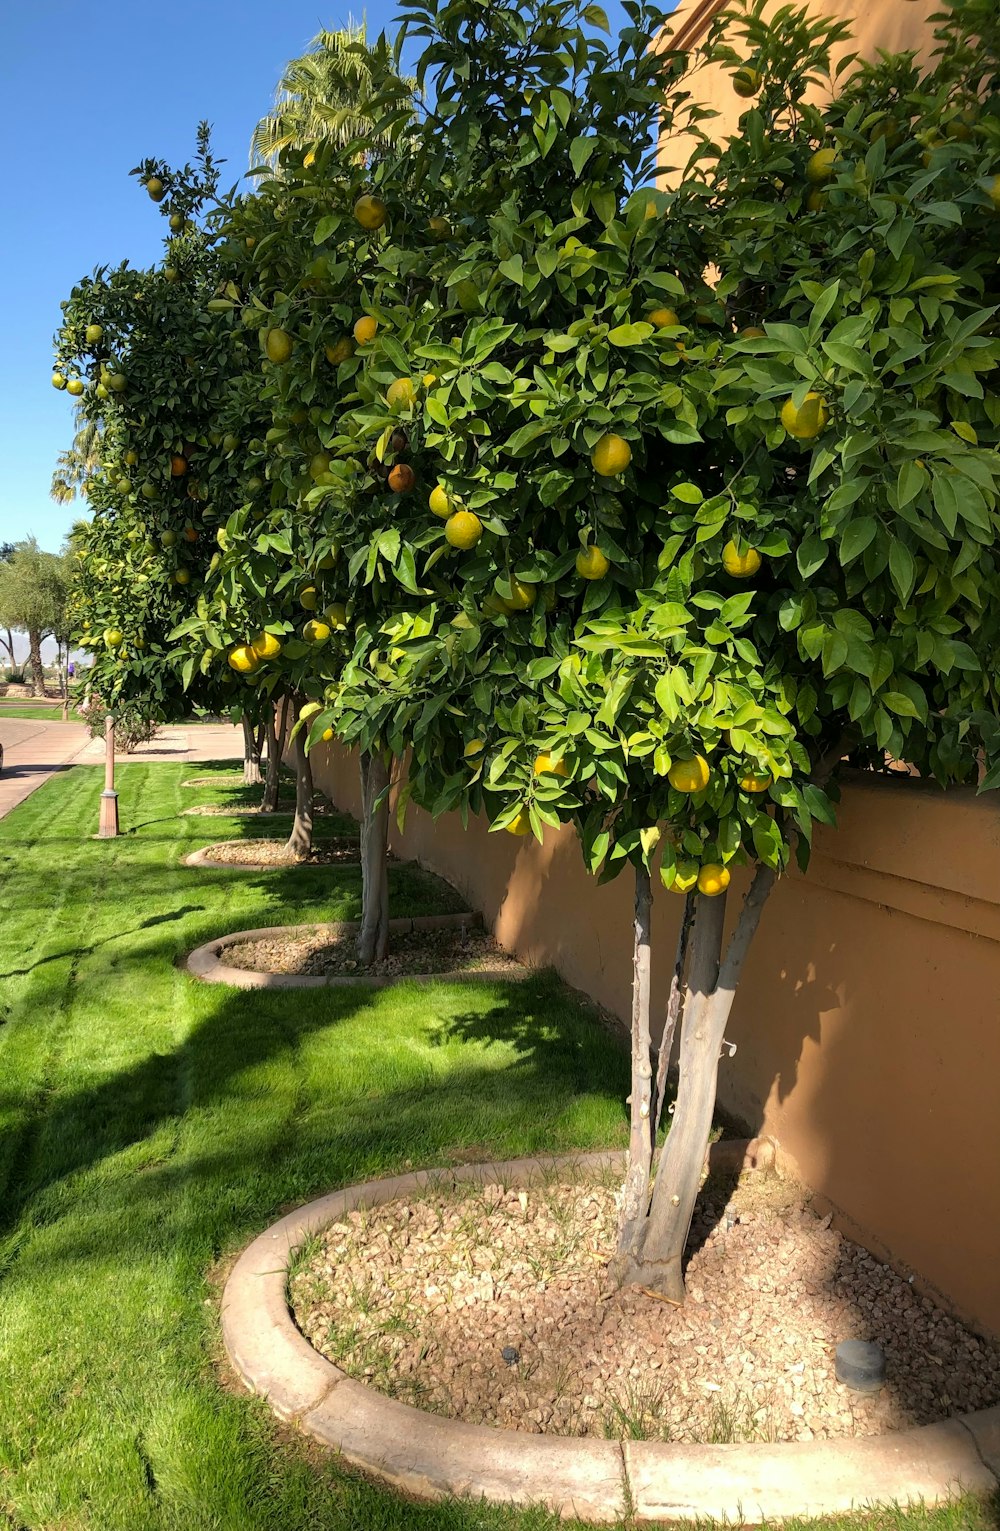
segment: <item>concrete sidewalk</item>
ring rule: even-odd
[[[54,774],[79,758],[89,742],[88,730],[83,723],[50,723],[12,718],[4,719],[0,714],[0,743],[4,748],[4,768],[0,776],[0,817],[3,817]]]
[[[103,764],[105,748],[103,740],[90,738],[86,724],[4,718],[0,711],[0,738],[5,754],[4,768],[0,776],[0,819],[58,771],[76,763],[91,765]],[[118,763],[189,762],[243,758],[243,729],[229,725],[205,725],[164,727],[154,739],[130,755],[116,755]]]

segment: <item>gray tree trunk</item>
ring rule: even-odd
[[[298,858],[304,858],[310,853],[312,845],[313,813],[313,784],[311,766],[305,746],[305,731],[301,730],[295,735],[294,744],[295,772],[296,781],[295,812],[292,829],[285,848],[289,854]]]
[[[243,777],[245,785],[259,785],[262,780],[260,763],[261,755],[261,742],[248,716],[244,713],[241,720],[244,738],[244,754]]]
[[[362,920],[357,945],[358,961],[365,965],[385,957],[388,949],[388,872],[387,851],[388,843],[390,774],[385,754],[377,750],[372,752],[362,751],[360,761],[362,804],[361,844],[362,888]]]
[[[719,1058],[740,972],[776,876],[769,868],[758,868],[724,959],[722,955],[726,895],[709,898],[699,894],[691,944],[691,963],[681,1022],[678,1092],[671,1124],[657,1170],[647,1219],[639,1232],[631,1255],[617,1269],[623,1284],[638,1282],[679,1303],[684,1300],[683,1258],[708,1147],[715,1105]]]
[[[652,1148],[650,1129],[652,1105],[652,1086],[650,1018],[651,930],[652,893],[648,868],[639,863],[635,868],[634,932],[631,1037],[631,1078],[629,1155],[619,1222],[619,1252],[631,1249],[648,1209]]]
[[[32,690],[35,697],[45,698],[45,684],[41,653],[41,633],[37,630],[29,630],[29,642],[30,660],[32,675]]]
[[[661,1123],[666,1091],[666,1081],[674,1038],[680,1015],[688,947],[695,909],[695,895],[689,892],[685,896],[685,901],[660,1044],[658,1054],[654,1093],[654,1109],[651,1133],[651,1140],[654,1151]]]
[[[267,745],[267,761],[262,808],[263,812],[274,812],[278,804],[280,789],[280,775],[288,722],[289,699],[286,695],[281,700],[279,709],[269,707],[265,715],[265,729]]]

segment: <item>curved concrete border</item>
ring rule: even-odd
[[[221,1327],[228,1356],[248,1389],[266,1398],[275,1413],[341,1454],[344,1460],[406,1493],[422,1498],[481,1497],[520,1506],[541,1505],[557,1514],[607,1525],[631,1513],[636,1524],[708,1516],[738,1524],[849,1512],[880,1502],[942,1502],[958,1492],[994,1493],[1000,1476],[1000,1407],[883,1437],[776,1445],[702,1445],[545,1436],[467,1424],[403,1405],[346,1376],[310,1345],[295,1325],[286,1300],[291,1257],[305,1240],[356,1207],[377,1205],[440,1185],[470,1182],[517,1184],[566,1168],[623,1167],[625,1154],[606,1152],[537,1158],[426,1171],[355,1185],[316,1200],[276,1222],[244,1251],[225,1285]],[[713,1144],[709,1167],[729,1167],[754,1153],[754,1144]]]
[[[224,812],[207,812],[207,807],[216,805],[194,805],[180,811],[180,816],[189,816],[224,819],[228,817],[283,818],[294,818],[294,804],[291,806],[274,810],[265,810],[254,807],[235,807]]]
[[[182,865],[189,867],[199,867],[233,872],[266,870],[275,871],[286,871],[290,869],[326,867],[333,869],[339,866],[354,866],[360,864],[360,840],[358,844],[358,853],[356,857],[346,857],[338,862],[319,863],[291,860],[284,862],[247,861],[231,863],[211,860],[211,852],[231,845],[241,845],[247,842],[236,840],[216,843],[191,853],[182,858]],[[324,842],[314,842],[319,845]]]
[[[395,974],[390,976],[340,975],[318,976],[259,972],[226,965],[222,958],[227,946],[295,934],[323,934],[338,935],[358,933],[361,922],[312,923],[239,931],[213,940],[192,951],[186,961],[187,970],[201,981],[227,984],[237,988],[388,987],[404,982],[422,983],[470,981],[487,982],[524,980],[532,970],[516,964],[504,968],[444,971],[426,974]],[[389,930],[396,933],[447,928],[465,929],[480,926],[481,916],[474,912],[389,919]]]

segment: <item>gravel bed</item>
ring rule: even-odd
[[[218,787],[229,789],[243,789],[247,786],[240,771],[230,773],[219,773],[186,779],[181,783],[181,787],[187,789]]]
[[[732,1193],[710,1184],[703,1190],[690,1244],[686,1305],[676,1308],[637,1289],[610,1290],[604,1267],[614,1248],[617,1180],[543,1184],[521,1191],[494,1186],[448,1191],[351,1213],[328,1229],[293,1270],[289,1294],[297,1324],[314,1346],[346,1372],[391,1396],[450,1417],[529,1432],[702,1442],[793,1441],[876,1435],[1000,1402],[1000,1347],[977,1337],[890,1269],[810,1212],[807,1197],[788,1181],[750,1175]],[[888,1384],[876,1395],[854,1394],[834,1380],[834,1349],[845,1338],[876,1340],[887,1350]]]
[[[261,972],[319,976],[363,974],[374,977],[400,977],[460,971],[465,972],[503,968],[520,971],[520,964],[494,942],[486,932],[476,929],[443,928],[390,934],[390,953],[382,960],[364,966],[356,959],[356,934],[350,933],[331,939],[329,934],[292,936],[227,946],[224,959],[229,966]]]
[[[276,838],[223,842],[205,848],[203,864],[220,866],[269,865],[319,866],[358,863],[360,858],[360,842],[347,836],[313,841],[312,851],[306,856],[295,857],[287,853],[285,840]]]
[[[204,803],[182,810],[183,816],[221,816],[226,817],[249,816],[264,816],[265,812],[259,804],[245,804],[230,805],[223,803]],[[292,799],[279,801],[275,809],[267,811],[267,815],[274,814],[294,815],[296,802]],[[320,805],[316,805],[313,811],[314,817],[322,816],[327,810]]]

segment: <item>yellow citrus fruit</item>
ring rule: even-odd
[[[762,84],[762,77],[759,71],[749,66],[743,66],[737,70],[733,76],[733,89],[738,96],[745,99],[753,98],[759,91]]]
[[[551,755],[547,752],[542,752],[536,757],[533,767],[533,775],[538,776],[546,774],[553,774],[565,778],[569,777],[569,771],[564,759],[554,761]]]
[[[188,464],[186,458],[180,454],[173,454],[170,461],[172,477],[180,477],[185,475],[188,470]]]
[[[116,649],[120,647],[123,641],[123,633],[118,629],[109,629],[105,631],[104,640],[107,647],[111,649]]]
[[[445,526],[445,538],[451,546],[461,550],[470,550],[476,546],[483,533],[483,527],[481,521],[473,512],[463,511],[454,512],[448,519]]]
[[[354,345],[349,337],[344,336],[332,345],[325,345],[324,350],[326,358],[331,365],[339,365],[349,359],[354,352]]]
[[[51,381],[53,387],[60,391],[66,389],[67,385],[67,380],[63,374],[59,373],[53,373]]]
[[[754,548],[747,548],[745,552],[740,553],[735,542],[731,540],[724,547],[722,553],[722,563],[726,573],[735,578],[748,578],[756,574],[761,566],[762,561],[760,553]]]
[[[452,231],[450,223],[446,217],[436,215],[430,217],[428,221],[428,230],[436,240],[444,240],[450,238]]]
[[[273,328],[266,331],[264,341],[266,354],[271,363],[280,364],[287,362],[292,354],[293,342],[291,335],[286,331],[280,328]]]
[[[425,389],[430,389],[437,382],[437,378],[436,374],[430,373],[425,373],[422,377],[422,382]]]
[[[302,634],[305,641],[312,643],[322,642],[329,638],[332,631],[326,622],[316,619],[311,619],[303,625]]]
[[[84,382],[79,378],[71,378],[66,386],[67,392],[71,395],[77,397],[83,394],[84,390]]]
[[[124,455],[124,460],[127,465],[132,466],[137,465],[139,460],[137,452],[133,449],[128,449]]]
[[[690,860],[677,862],[673,880],[670,885],[671,891],[682,894],[689,892],[698,883],[699,869],[698,863]]]
[[[157,177],[152,177],[147,180],[145,184],[147,192],[151,199],[157,202],[161,202],[166,193],[166,189],[162,180]]]
[[[681,321],[675,310],[668,307],[656,307],[647,316],[648,322],[652,324],[657,328],[663,328],[680,325]]]
[[[729,885],[731,879],[729,870],[720,864],[712,863],[707,863],[701,866],[697,881],[698,890],[702,895],[710,897],[716,896],[724,892]]]
[[[537,593],[537,589],[535,585],[511,579],[511,595],[503,601],[509,611],[525,611],[534,605]]]
[[[995,175],[989,185],[988,193],[995,209],[1000,212],[1000,175]]]
[[[300,606],[309,611],[315,611],[317,607],[318,601],[317,592],[315,586],[307,585],[302,588],[299,595]]]
[[[253,651],[261,661],[278,657],[282,651],[282,644],[278,638],[269,632],[261,632],[253,641],[251,646]]]
[[[260,661],[252,646],[248,644],[243,644],[232,647],[228,655],[228,664],[236,673],[247,674],[252,673],[258,668]]]
[[[463,752],[465,759],[471,759],[482,753],[485,747],[485,741],[478,738],[473,738],[465,747]]]
[[[172,530],[167,529],[161,534],[160,539],[161,545],[166,549],[172,548],[176,543],[176,533]]]
[[[98,323],[87,325],[85,332],[85,338],[88,344],[97,344],[102,339],[103,333],[103,326]]]
[[[606,433],[597,442],[591,454],[591,461],[595,471],[601,476],[616,477],[625,472],[631,462],[632,452],[628,442],[615,433]]]
[[[749,793],[761,793],[767,791],[773,783],[773,778],[769,775],[750,771],[739,779],[739,785],[742,790]]]
[[[345,629],[347,625],[347,617],[346,606],[342,603],[337,602],[330,605],[324,610],[324,619],[333,632]]]
[[[309,467],[310,476],[315,483],[319,483],[328,475],[330,466],[330,456],[325,453],[316,453],[311,457]]]
[[[828,193],[820,188],[814,187],[809,193],[806,199],[806,204],[807,210],[813,213],[817,213],[823,210],[828,201]]]
[[[740,339],[759,338],[764,338],[766,335],[765,329],[755,326],[743,328],[739,333]]]
[[[385,204],[378,196],[367,194],[359,198],[354,207],[354,216],[357,222],[367,231],[375,231],[379,229],[385,224],[387,216],[387,209]]]
[[[677,760],[671,766],[668,772],[668,781],[675,790],[688,794],[698,793],[707,786],[710,776],[710,769],[704,757],[697,755],[687,759]]]
[[[428,501],[429,507],[433,514],[442,519],[447,520],[453,513],[454,503],[450,495],[443,485],[437,484],[431,492]]]
[[[378,322],[373,316],[363,315],[355,323],[353,329],[354,338],[358,345],[369,343],[374,337],[378,328]]]
[[[174,583],[181,586],[187,585],[190,581],[190,571],[185,567],[180,567],[175,572],[173,576]]]
[[[807,180],[814,186],[821,186],[834,176],[837,159],[836,149],[831,148],[826,148],[816,151],[810,158],[806,167]]]
[[[339,549],[333,546],[330,551],[322,556],[318,561],[316,566],[318,570],[326,571],[334,568],[337,560]]]
[[[785,401],[780,414],[781,422],[788,434],[799,440],[811,440],[818,436],[825,428],[829,419],[829,408],[824,398],[816,392],[808,392],[801,406],[796,407],[791,397]]]
[[[107,386],[115,392],[123,392],[128,384],[124,373],[113,373],[107,377]]]
[[[390,408],[409,408],[414,403],[416,396],[416,390],[412,379],[408,377],[395,379],[389,386],[386,395],[386,399]]]
[[[516,817],[510,824],[506,826],[507,832],[515,836],[525,836],[530,832],[531,828],[529,813],[527,809],[522,807]]]
[[[329,727],[325,729],[321,735],[321,740],[324,742],[330,742],[334,736],[333,728]]]
[[[603,578],[607,573],[610,567],[610,562],[602,551],[595,544],[589,544],[586,549],[582,549],[576,558],[576,569],[581,578],[588,580],[597,580]]]

